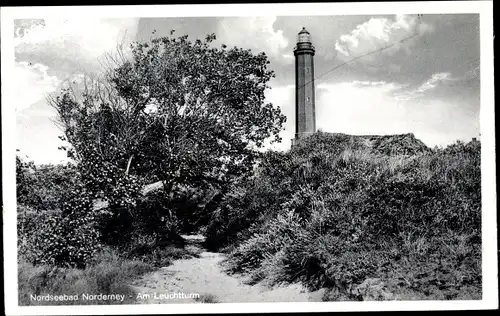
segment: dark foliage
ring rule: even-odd
[[[205,40],[188,41],[187,36],[155,38],[148,42],[132,44],[132,59],[116,58],[106,74],[104,83],[91,82],[86,84],[84,93],[78,96],[70,89],[64,90],[50,101],[59,114],[59,122],[64,132],[63,139],[72,146],[62,147],[75,162],[81,182],[87,193],[84,199],[98,200],[107,206],[95,224],[101,232],[100,240],[107,245],[126,245],[133,249],[137,238],[153,238],[155,244],[164,243],[166,239],[178,240],[178,230],[192,232],[209,223],[211,217],[234,180],[249,175],[265,139],[279,140],[278,134],[285,119],[279,110],[263,100],[268,81],[275,75],[267,67],[269,62],[265,53],[254,54],[249,50],[223,47],[219,49],[212,46],[216,35],[208,35]],[[163,181],[161,193],[141,197],[141,189],[144,185],[159,180]]]
[[[458,142],[443,149],[422,149],[419,143],[412,149],[404,134],[400,143],[394,135],[395,146],[405,143],[404,154],[394,155],[395,149],[388,149],[386,143],[379,142],[384,149],[364,143],[364,137],[319,134],[306,139],[286,154],[268,153],[263,159],[255,178],[245,184],[245,188],[230,195],[219,211],[217,229],[209,230],[209,238],[220,245],[237,242],[240,246],[229,254],[229,271],[249,273],[254,280],[275,283],[301,281],[312,289],[329,288],[327,299],[383,299],[406,298],[480,298],[481,276],[481,238],[480,142],[474,141],[467,144]],[[410,151],[418,154],[407,155]]]

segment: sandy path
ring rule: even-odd
[[[158,304],[175,303],[191,303],[200,301],[232,303],[239,302],[292,302],[321,301],[322,292],[308,292],[299,284],[271,289],[261,285],[244,285],[242,277],[228,275],[221,270],[220,263],[224,258],[224,254],[205,251],[198,244],[203,240],[203,236],[183,236],[191,244],[187,247],[194,247],[201,251],[199,258],[176,260],[173,264],[146,275],[132,284],[138,293],[137,302],[147,304],[154,303]],[[197,300],[190,294],[201,295],[201,300]]]

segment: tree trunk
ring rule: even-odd
[[[128,161],[126,171],[125,170],[125,175],[128,175],[130,167],[133,157],[133,155],[131,155]]]

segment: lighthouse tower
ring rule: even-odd
[[[314,74],[314,61],[315,49],[312,44],[310,34],[304,27],[298,34],[297,46],[294,48],[295,62],[295,78],[296,100],[296,128],[295,139],[291,142],[295,144],[298,140],[308,136],[316,131],[315,112],[315,97]]]

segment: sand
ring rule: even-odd
[[[138,279],[132,285],[138,294],[137,301],[143,304],[193,303],[197,302],[214,303],[265,302],[321,302],[322,291],[308,292],[303,286],[299,284],[270,288],[260,284],[253,285],[245,284],[245,277],[238,275],[229,275],[224,272],[220,262],[226,257],[223,253],[205,251],[200,245],[204,238],[198,234],[197,235],[183,236],[189,243],[188,247],[199,252],[199,258],[182,259],[174,261],[170,266],[161,268]]]

